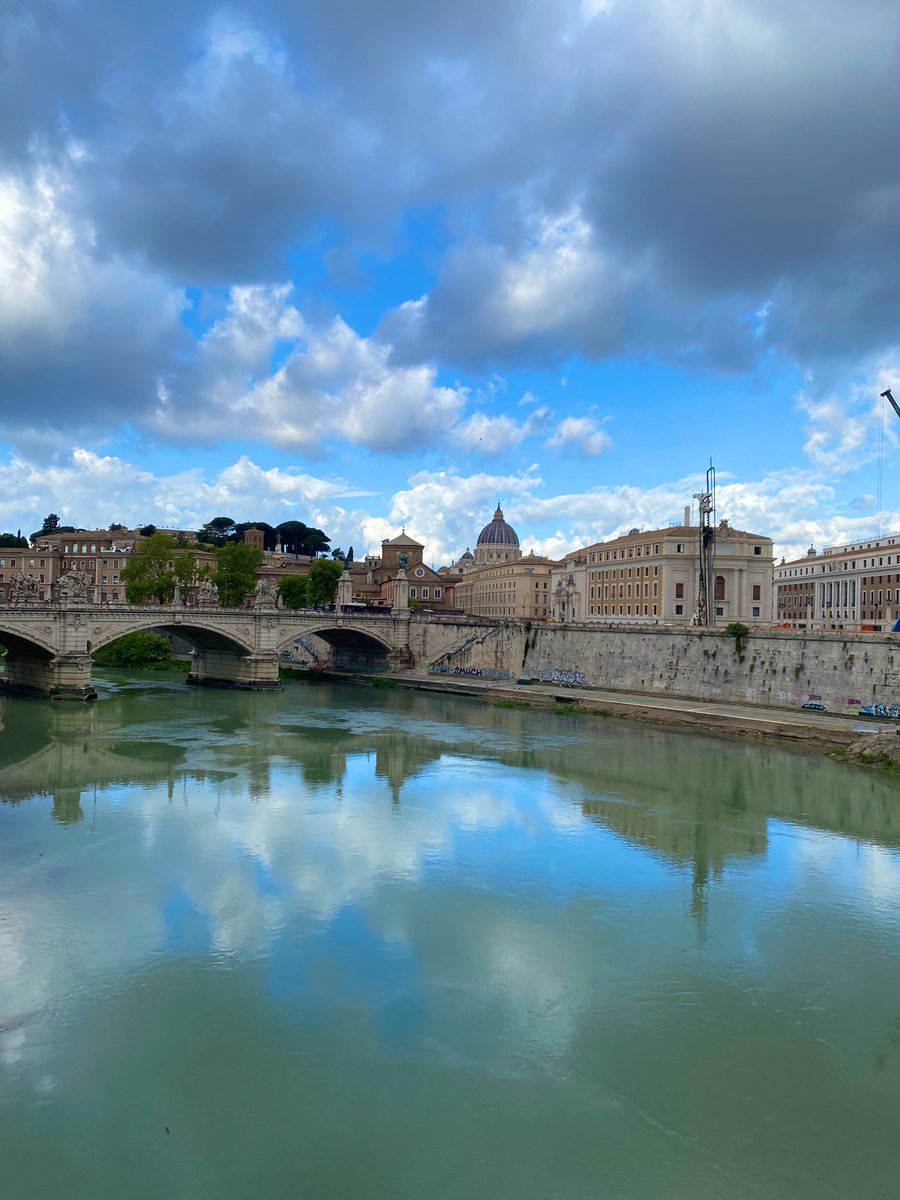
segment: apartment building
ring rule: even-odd
[[[856,630],[893,628],[900,617],[900,533],[827,547],[821,553],[811,548],[803,558],[781,563],[774,568],[774,621],[784,626],[803,629],[819,628]]]
[[[700,529],[688,523],[688,511],[683,525],[646,531],[632,529],[626,535],[587,546],[566,557],[552,572],[552,619],[559,621],[692,624],[698,610]],[[773,540],[755,533],[733,529],[725,519],[716,527],[711,590],[711,621],[724,626],[729,623],[766,624],[772,621]]]
[[[468,615],[513,619],[546,620],[550,618],[551,570],[556,565],[554,561],[534,554],[530,554],[515,560],[473,569],[456,580],[456,605]]]

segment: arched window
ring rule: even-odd
[[[715,578],[715,586],[714,599],[717,601],[724,601],[726,597],[725,594],[725,579],[722,575]]]

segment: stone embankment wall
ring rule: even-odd
[[[416,629],[413,653],[416,666],[423,667],[443,659],[450,667],[483,667],[538,678],[544,671],[581,673],[587,687],[794,708],[810,698],[820,699],[831,711],[853,710],[858,703],[900,703],[900,636],[881,635],[803,634],[775,631],[750,633],[741,643],[721,632],[686,629],[535,625],[516,623],[474,629],[470,622],[458,625],[421,625]]]

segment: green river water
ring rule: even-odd
[[[494,708],[474,700],[401,691],[292,683],[275,695],[192,689],[167,676],[100,674],[95,705],[0,700],[0,1200],[414,1200],[889,1200],[900,1190],[900,785],[817,758],[591,717]]]

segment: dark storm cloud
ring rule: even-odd
[[[0,305],[0,350],[7,395],[16,406],[43,397],[53,411],[103,415],[123,396],[139,416],[158,376],[178,368],[183,336],[171,300],[182,287],[284,279],[296,246],[330,222],[360,245],[387,241],[411,206],[440,205],[451,245],[429,297],[385,316],[381,334],[396,344],[398,359],[477,365],[635,352],[705,366],[744,367],[772,348],[806,363],[871,354],[896,341],[900,177],[898,11],[894,0],[829,1],[789,5],[768,0],[611,0],[607,5],[539,0],[380,1],[259,0],[251,9],[207,3],[10,0],[0,42],[0,174],[27,191],[41,170],[55,179],[54,228],[78,227],[77,262],[60,265],[43,229],[32,234],[48,272],[81,279],[85,312],[78,337]],[[128,336],[155,306],[170,306],[147,335]],[[24,252],[18,280],[35,256]],[[121,293],[110,276],[133,284]]]

